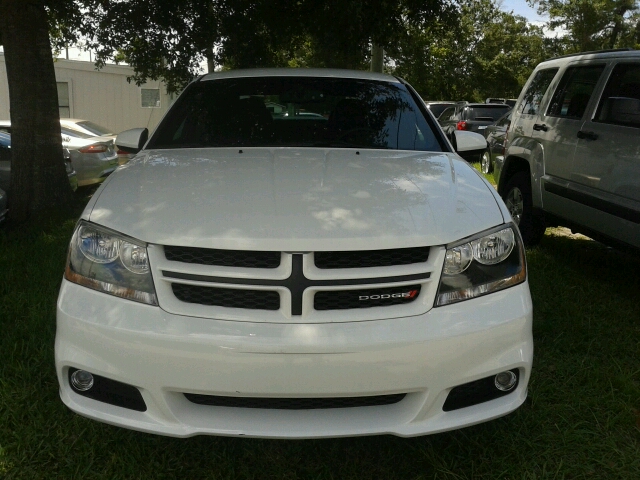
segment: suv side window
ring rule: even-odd
[[[626,64],[622,63],[615,66],[605,88],[597,110],[594,121],[640,128],[640,64]]]
[[[582,118],[595,87],[606,65],[590,65],[588,66],[569,67],[564,74],[552,98],[548,111],[548,115],[578,119]]]
[[[528,115],[534,115],[538,113],[539,106],[542,99],[551,82],[555,76],[559,68],[551,68],[538,71],[528,88],[518,109],[520,113]]]

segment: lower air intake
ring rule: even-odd
[[[450,391],[443,406],[443,411],[451,411],[475,405],[501,397],[509,394],[516,390],[519,379],[519,369],[510,370],[516,375],[516,382],[512,388],[508,391],[503,391],[497,388],[495,384],[495,376],[487,377],[455,387]]]
[[[263,398],[216,396],[184,393],[185,396],[190,402],[202,405],[244,408],[271,409],[296,410],[325,409],[348,408],[387,405],[399,402],[407,395],[403,393],[399,394],[355,397],[315,398]]]

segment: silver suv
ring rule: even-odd
[[[540,240],[547,226],[563,225],[609,244],[640,248],[640,51],[619,50],[572,55],[555,58],[539,64],[530,77],[518,99],[509,129],[504,155],[496,158],[495,175],[498,180],[498,188],[522,234],[525,244],[533,245]]]

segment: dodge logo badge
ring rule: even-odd
[[[411,290],[407,292],[389,294],[385,294],[363,295],[359,296],[359,301],[376,300],[388,299],[399,298],[414,298],[418,294],[418,290]]]

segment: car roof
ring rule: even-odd
[[[230,78],[265,77],[314,77],[335,78],[356,79],[382,81],[390,83],[400,83],[399,79],[387,74],[365,71],[341,69],[301,68],[259,68],[255,69],[243,69],[215,72],[203,75],[199,79],[199,81],[206,81]]]
[[[558,65],[563,65],[568,62],[579,60],[618,58],[640,58],[640,50],[626,49],[611,49],[613,50],[608,50],[588,52],[581,52],[552,58],[538,64],[544,66],[557,64]]]

